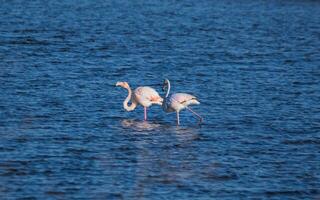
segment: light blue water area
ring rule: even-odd
[[[320,199],[320,2],[308,0],[294,1],[205,0],[195,1],[77,1],[1,1],[0,16],[0,199],[218,199]],[[181,127],[175,126],[175,114],[166,114],[156,105],[148,109],[149,121],[143,122],[143,107],[127,113],[121,105],[128,92],[115,86],[116,81],[128,81],[132,88],[145,85],[153,86],[162,96],[161,85],[165,77],[171,79],[172,92],[185,92],[195,95],[202,103],[192,108],[204,117],[204,122],[200,127],[189,111],[181,111]]]

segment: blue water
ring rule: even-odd
[[[87,0],[39,1],[1,1],[0,14],[0,199],[163,199],[169,200],[180,199],[320,199],[320,2],[308,0],[256,1],[205,0],[193,1],[91,1]],[[175,126],[175,114],[164,114],[159,106],[150,107],[148,115],[150,121],[143,123],[143,111],[141,107],[132,112],[126,112],[122,107],[122,102],[128,93],[123,89],[114,86],[117,81],[128,81],[133,88],[148,84],[162,94],[161,87],[164,78],[170,78],[173,91],[190,93],[198,97],[201,104],[192,108],[204,117],[204,122],[200,127],[189,111],[181,112],[181,127]]]

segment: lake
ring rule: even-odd
[[[61,1],[14,1],[1,1],[0,13],[0,198],[5,199],[160,199],[191,199],[320,199],[320,9],[320,2],[308,0],[254,1],[247,0],[233,1],[229,0],[169,1],[150,0],[146,1],[71,0]],[[202,104],[191,107],[205,119],[201,126],[188,110],[180,112],[181,126],[176,126],[175,113],[165,114],[159,105],[148,108],[148,121],[143,122],[143,110],[141,106],[131,112],[126,112],[121,105],[128,92],[114,85],[119,81],[128,81],[132,88],[140,86],[151,86],[163,95],[161,88],[164,78],[171,79],[171,92],[185,92],[195,95]]]

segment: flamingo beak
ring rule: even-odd
[[[121,82],[117,82],[115,86],[120,86],[121,84]]]

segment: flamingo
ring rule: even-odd
[[[136,88],[132,95],[132,90],[127,82],[117,82],[115,86],[119,86],[128,90],[128,94],[127,98],[123,101],[123,106],[126,111],[130,111],[134,110],[137,106],[139,104],[143,106],[144,108],[144,119],[146,122],[147,118],[147,107],[149,107],[153,104],[163,105],[162,104],[163,100],[158,93],[157,91],[152,88],[147,86],[143,86]],[[131,99],[131,104],[132,105],[128,106],[128,103]]]
[[[200,115],[187,106],[195,104],[200,104],[200,103],[195,96],[185,93],[176,93],[172,94],[169,98],[170,88],[170,82],[167,78],[166,80],[165,78],[163,86],[163,90],[167,92],[166,93],[163,99],[164,99],[162,106],[163,110],[166,112],[176,112],[177,124],[178,125],[180,125],[179,114],[180,110],[186,109],[188,110],[197,117],[199,118],[199,123],[201,123],[203,119]]]

